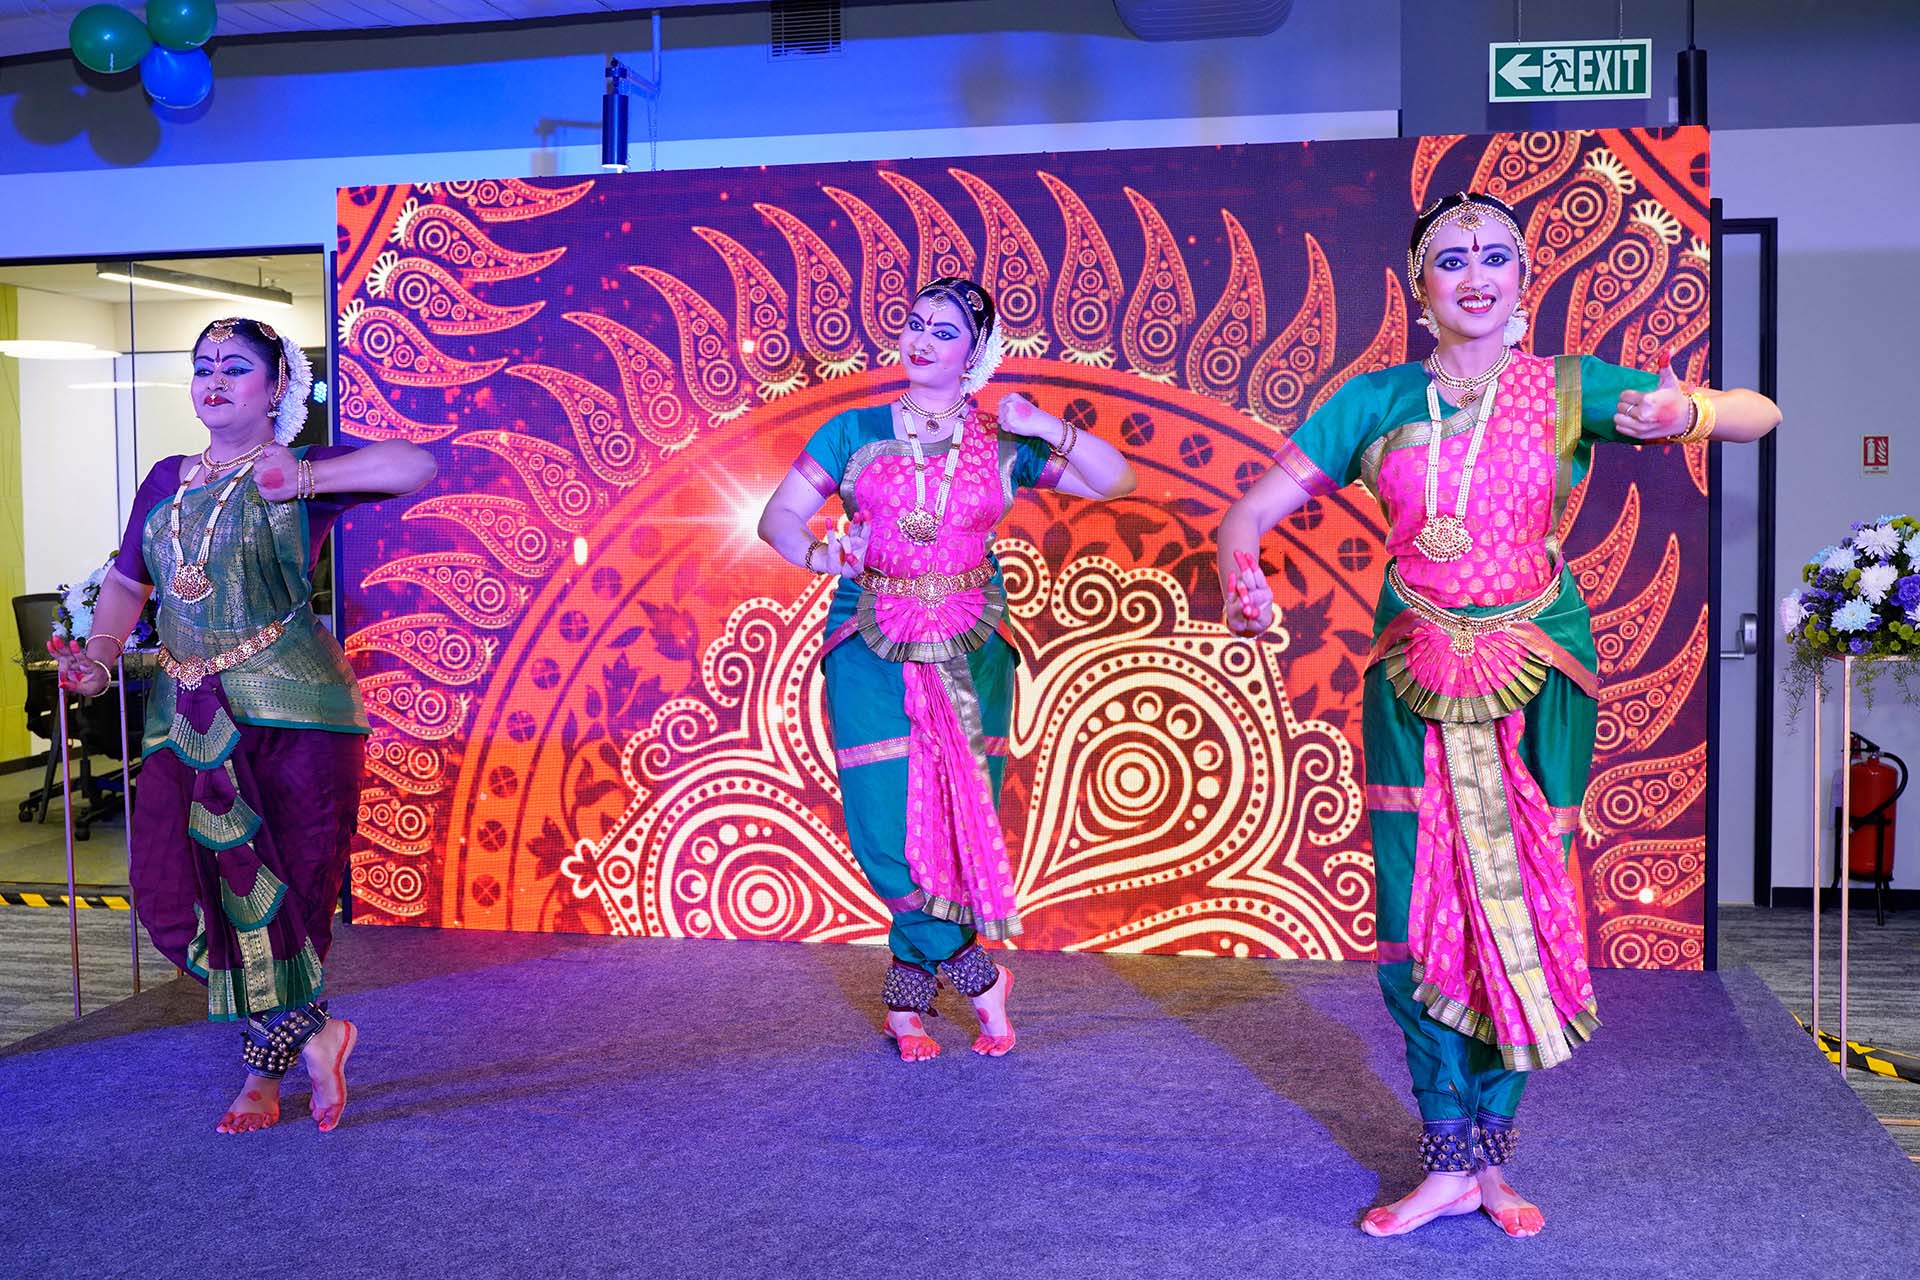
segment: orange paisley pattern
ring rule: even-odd
[[[1221,510],[1267,466],[1277,440],[1355,374],[1424,355],[1399,273],[1409,219],[1435,194],[1479,183],[1516,202],[1536,264],[1533,341],[1645,367],[1660,350],[1696,371],[1706,350],[1706,135],[1682,129],[1527,134],[1116,154],[1016,156],[344,189],[339,200],[340,431],[349,439],[412,439],[437,452],[441,476],[426,493],[349,512],[340,549],[347,638],[375,727],[351,880],[364,920],[456,927],[851,942],[877,942],[887,921],[846,849],[817,659],[828,584],[776,561],[752,535],[760,505],[815,426],[843,408],[885,402],[899,386],[893,337],[921,277],[979,272],[1001,299],[1010,355],[985,401],[1014,388],[1129,452],[1143,481],[1137,496],[1100,507],[1048,494],[1016,503],[997,539],[1020,666],[1004,808],[1030,948],[1359,959],[1373,954],[1374,901],[1359,744],[1359,688],[1382,565],[1377,511],[1357,486],[1310,504],[1264,546],[1281,620],[1258,644],[1225,633],[1209,538]],[[1567,554],[1592,609],[1607,688],[1579,858],[1596,964],[1697,968],[1703,953],[1705,726],[1705,469],[1695,450],[1606,446],[1568,509]]]

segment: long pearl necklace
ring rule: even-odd
[[[1473,541],[1464,524],[1470,488],[1478,456],[1483,444],[1494,400],[1492,395],[1480,396],[1466,456],[1463,462],[1453,514],[1438,513],[1439,458],[1443,427],[1437,386],[1429,382],[1427,393],[1429,421],[1428,446],[1424,487],[1424,522],[1413,544],[1428,561],[1448,563],[1461,559],[1472,548]]]
[[[210,557],[215,526],[229,499],[250,471],[255,460],[265,445],[235,460],[239,467],[233,477],[219,494],[209,515],[196,560],[187,561],[181,541],[181,510],[185,494],[204,469],[211,481],[218,473],[211,463],[204,460],[184,470],[171,505],[170,518],[170,537],[171,549],[177,568],[169,586],[173,596],[184,603],[198,603],[212,594],[213,586],[204,569]]]
[[[924,419],[930,427],[943,419],[961,412],[967,403],[963,397],[942,413],[929,413],[912,400],[909,394],[901,396],[902,416],[914,462],[915,501],[913,508],[898,517],[897,526],[905,537],[918,544],[931,544],[937,539],[960,458],[966,423],[964,415],[957,418],[932,511],[927,509],[926,474],[926,459],[914,421],[916,415]]]

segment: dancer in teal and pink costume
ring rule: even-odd
[[[1487,195],[1459,193],[1440,200],[1414,223],[1407,280],[1438,345],[1430,359],[1353,377],[1281,445],[1272,468],[1225,514],[1217,537],[1231,629],[1253,635],[1272,624],[1272,595],[1255,562],[1260,536],[1313,498],[1361,480],[1382,504],[1389,559],[1362,696],[1366,794],[1375,853],[1380,987],[1401,1031],[1424,1132],[1418,1147],[1425,1178],[1409,1195],[1365,1215],[1370,1235],[1404,1234],[1439,1216],[1486,1210],[1510,1236],[1532,1236],[1544,1226],[1540,1210],[1513,1190],[1504,1171],[1516,1148],[1515,1117],[1528,1072],[1562,1063],[1598,1026],[1583,926],[1566,864],[1594,752],[1598,687],[1591,621],[1555,536],[1572,487],[1585,476],[1594,442],[1754,441],[1778,424],[1778,408],[1754,391],[1687,391],[1667,366],[1657,376],[1574,355],[1547,360],[1516,349],[1527,323],[1516,307],[1528,284],[1527,249],[1511,208]]]
[[[850,847],[871,885],[893,916],[888,938],[893,958],[882,986],[888,1029],[905,1061],[927,1060],[940,1051],[923,1026],[941,977],[972,1002],[982,1027],[974,1051],[1000,1057],[1016,1038],[1005,1008],[1013,977],[976,940],[1006,940],[1020,933],[1013,872],[997,810],[1010,726],[1016,655],[1000,632],[1007,607],[999,568],[990,550],[995,528],[1021,489],[1050,489],[1095,499],[1123,496],[1135,486],[1131,468],[1115,450],[1013,394],[1000,400],[998,416],[982,412],[973,398],[998,366],[1002,350],[991,299],[972,281],[942,277],[921,289],[900,334],[900,364],[909,388],[892,403],[841,413],[817,430],[766,506],[759,535],[792,564],[840,577],[826,623],[826,694]],[[837,493],[851,522],[817,540],[808,522]]]

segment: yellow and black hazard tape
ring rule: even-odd
[[[43,894],[28,892],[0,892],[0,905],[8,906],[38,908],[68,908],[68,897],[63,894]],[[91,909],[115,911],[127,911],[132,908],[129,899],[119,895],[77,895],[73,902],[77,909]]]
[[[1848,1040],[1848,1067],[1884,1077],[1920,1083],[1920,1057]],[[1839,1037],[1823,1030],[1818,1037],[1819,1047],[1828,1061],[1839,1065]],[[1795,1019],[1802,1029],[1810,1031],[1808,1025],[1795,1014]]]

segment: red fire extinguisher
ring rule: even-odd
[[[1903,759],[1856,733],[1850,742],[1851,832],[1846,844],[1846,873],[1849,879],[1873,881],[1876,892],[1876,913],[1879,924],[1885,924],[1884,893],[1894,876],[1895,826],[1895,805],[1909,782],[1909,771]],[[1836,851],[1840,848],[1840,779],[1835,776],[1834,840]],[[1837,851],[1834,882],[1836,889],[1840,878],[1840,861]]]

